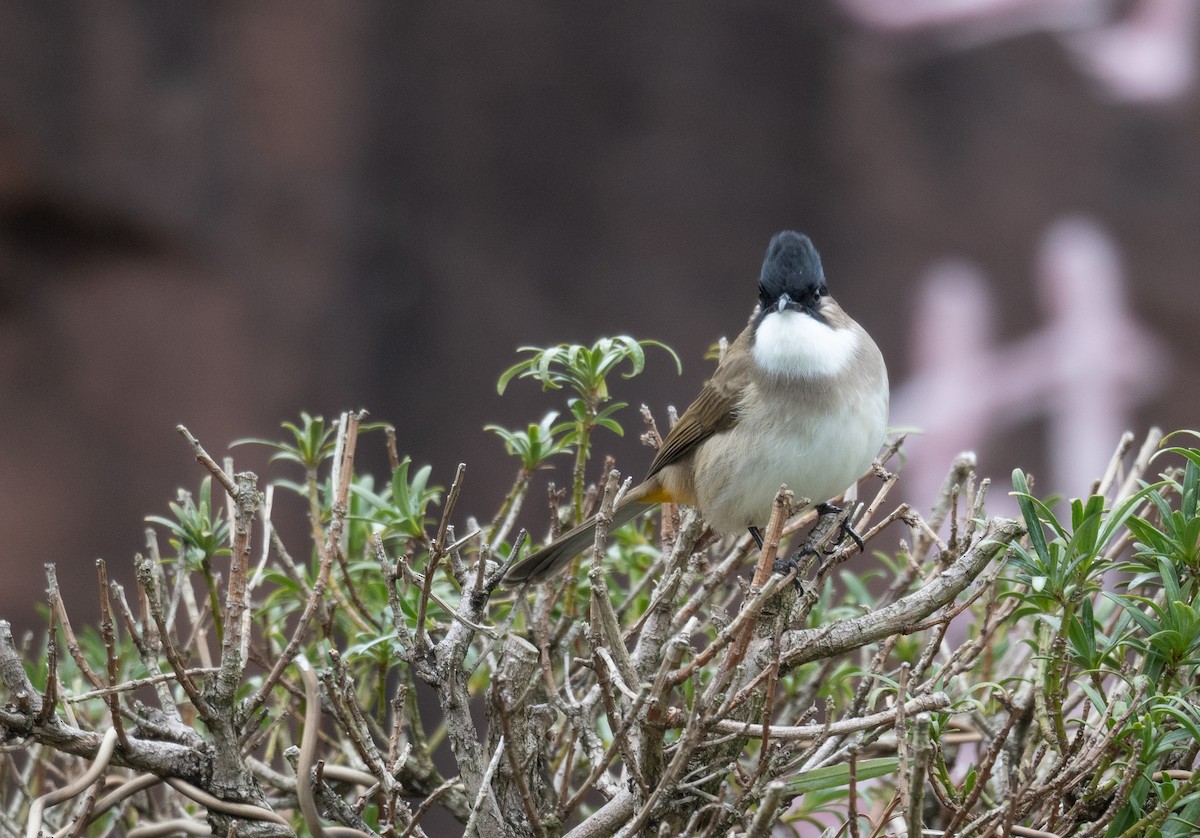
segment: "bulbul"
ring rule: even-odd
[[[713,375],[665,438],[643,482],[628,491],[614,512],[613,528],[664,502],[697,506],[711,528],[726,534],[749,528],[761,545],[758,529],[768,522],[777,490],[785,483],[795,496],[821,505],[841,494],[868,470],[882,443],[888,414],[889,388],[885,362],[873,339],[830,296],[820,258],[808,236],[786,230],[771,238],[758,279],[758,303],[746,328],[728,348]],[[584,522],[510,569],[504,581],[508,585],[537,581],[552,574],[594,543],[595,518]]]

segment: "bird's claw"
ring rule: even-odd
[[[850,524],[848,520],[841,520],[838,537],[831,543],[831,549],[825,551],[827,555],[832,554],[848,535],[861,553],[865,552],[865,545],[861,536]],[[840,515],[844,510],[836,505],[828,503],[817,504],[816,510],[820,517],[831,515]]]
[[[807,555],[816,555],[816,551],[806,544],[798,550],[794,552],[786,559],[778,559],[773,563],[772,573],[784,576],[795,571],[797,573],[792,583],[798,588],[802,588],[802,580],[799,571],[803,557]]]

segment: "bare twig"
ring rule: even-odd
[[[997,518],[990,521],[975,544],[931,583],[889,606],[859,617],[834,623],[819,628],[792,630],[784,635],[783,664],[790,668],[812,660],[834,656],[885,638],[903,626],[917,622],[950,602],[1025,530],[1015,521]]]
[[[491,786],[491,779],[497,767],[504,752],[504,739],[502,735],[498,741],[491,758],[481,778],[471,810],[470,816],[464,830],[464,838],[480,835],[478,823],[478,817],[484,806],[484,802],[488,799]],[[502,814],[497,809],[494,814],[502,819]],[[493,808],[495,804],[493,799]]]
[[[441,560],[446,554],[445,538],[450,518],[459,495],[465,474],[465,464],[460,463],[448,496],[434,541],[430,544],[428,561],[424,573],[421,595],[419,600],[414,639],[414,646],[419,654],[425,654],[427,642],[425,625],[428,605],[431,596],[434,577]],[[455,609],[446,608],[451,612]]]
[[[98,574],[101,616],[101,632],[104,640],[106,655],[106,667],[110,691],[106,693],[105,700],[109,707],[111,721],[122,749],[128,749],[128,741],[121,716],[121,709],[118,694],[111,689],[119,681],[120,663],[117,656],[115,629],[109,597],[107,570],[103,560],[97,559],[96,566]]]
[[[332,517],[327,533],[321,539],[319,521],[313,521],[314,535],[320,548],[320,564],[317,577],[300,618],[286,647],[277,659],[270,672],[249,701],[247,713],[252,713],[262,706],[273,688],[293,659],[306,636],[308,629],[322,602],[325,590],[329,583],[336,549],[340,539],[346,513],[359,425],[364,414],[360,412],[348,414],[340,446],[342,451]]]
[[[52,610],[63,632],[67,645],[68,651],[83,675],[97,689],[102,689],[105,685],[103,680],[90,666],[84,657],[70,622],[60,591],[55,565],[49,563],[45,565],[48,582],[48,588],[47,592]]]

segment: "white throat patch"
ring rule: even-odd
[[[765,372],[786,377],[809,379],[836,375],[848,365],[858,346],[858,333],[852,329],[834,329],[806,314],[793,311],[768,313],[758,326],[752,350],[754,359]]]

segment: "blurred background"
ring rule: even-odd
[[[1002,503],[1014,465],[1034,471],[1040,490],[1081,494],[1102,471],[1121,431],[1199,426],[1200,90],[1196,76],[1199,13],[1191,0],[855,0],[707,5],[397,3],[110,4],[94,8],[50,0],[0,4],[0,564],[0,617],[34,628],[45,585],[42,563],[56,562],[77,618],[95,613],[95,558],[127,581],[148,514],[164,514],[179,485],[194,489],[205,475],[173,428],[184,422],[219,460],[236,437],[278,437],[280,421],[362,407],[397,427],[400,449],[448,485],[460,460],[469,466],[459,518],[492,516],[517,469],[485,423],[522,427],[562,402],[522,381],[498,397],[494,383],[521,347],[623,334],[666,341],[685,361],[682,377],[664,353],[649,349],[646,374],[618,390],[627,436],[596,438],[624,472],[639,476],[652,456],[637,444],[637,404],[684,407],[713,368],[705,349],[742,328],[755,301],[754,280],[769,236],[786,227],[809,232],[820,249],[834,296],[877,337],[893,375],[893,425],[925,429],[912,443],[904,494],[926,508],[954,453],[974,448]],[[365,438],[360,462],[384,476],[383,436]],[[264,450],[235,448],[238,467],[267,474]],[[530,524],[541,535],[547,519],[535,487]],[[567,458],[549,479],[568,482]]]

